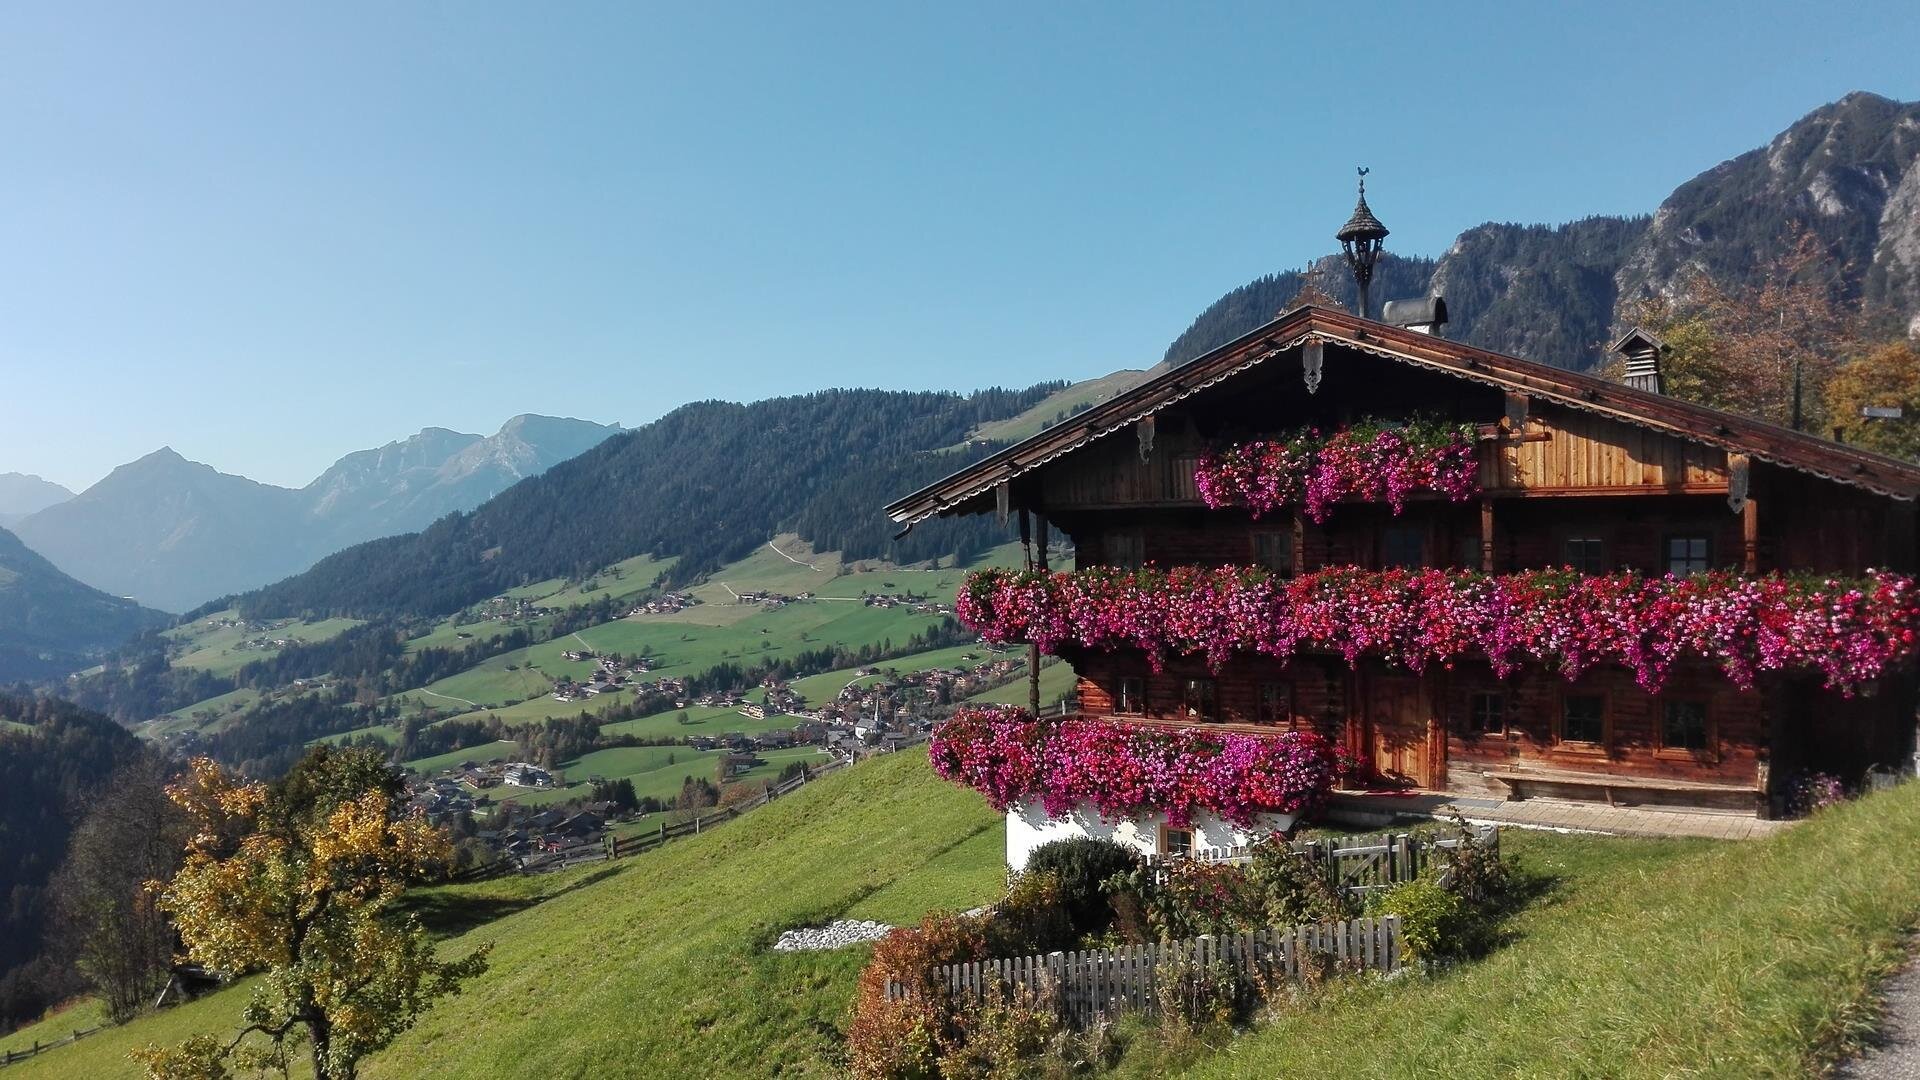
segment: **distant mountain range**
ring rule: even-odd
[[[581,420],[525,415],[510,420],[492,437],[429,428],[408,439],[347,455],[302,489],[283,488],[220,472],[165,448],[119,468],[81,494],[56,501],[42,490],[43,505],[13,523],[19,538],[67,574],[97,588],[169,611],[183,611],[215,597],[256,587],[297,572],[334,551],[377,537],[419,530],[448,513],[477,506],[522,479],[533,476],[600,443],[621,429]]]
[[[992,399],[850,391],[741,405],[686,405],[616,445],[602,447],[475,510],[414,536],[395,537],[339,552],[303,574],[241,599],[242,608],[260,615],[442,613],[521,582],[591,569],[641,552],[680,557],[676,578],[707,569],[780,531],[796,531],[817,548],[910,561],[984,542],[984,535],[933,522],[903,540],[892,539],[879,505],[1004,440],[1024,437],[1150,375],[1122,370],[1100,380]],[[1809,114],[1771,142],[1682,184],[1651,217],[1593,217],[1561,226],[1484,225],[1467,231],[1438,259],[1389,255],[1378,268],[1375,295],[1390,298],[1444,291],[1454,318],[1448,335],[1537,360],[1582,368],[1594,366],[1633,296],[1670,288],[1692,266],[1737,282],[1787,242],[1795,223],[1810,229],[1835,252],[1835,288],[1862,301],[1890,331],[1920,317],[1920,107],[1855,93]],[[1301,290],[1303,274],[1293,270],[1260,279],[1224,295],[1169,347],[1161,365],[1182,363],[1269,320]],[[1335,257],[1322,263],[1321,286],[1351,304],[1351,279]],[[953,425],[969,415],[976,419],[956,448]]]
[[[62,485],[45,480],[39,476],[12,472],[0,473],[0,527],[6,527],[38,511],[72,498],[74,494]]]
[[[1859,302],[1883,334],[1920,333],[1920,106],[1859,91],[1811,112],[1763,146],[1716,166],[1678,187],[1651,216],[1593,217],[1559,226],[1488,223],[1465,231],[1440,258],[1384,258],[1373,294],[1379,300],[1439,293],[1447,298],[1451,319],[1447,336],[1513,355],[1579,369],[1593,368],[1642,295],[1671,294],[1688,274],[1701,269],[1726,284],[1751,284],[1768,262],[1791,246],[1796,228],[1808,229],[1829,251],[1834,291]],[[1165,363],[1183,363],[1263,323],[1301,290],[1302,271],[1274,273],[1231,291],[1204,311],[1166,350]],[[1317,259],[1321,286],[1350,307],[1355,300],[1351,279],[1339,257]],[[1379,177],[1373,207],[1392,226],[1391,180]],[[1329,232],[1341,218],[1329,214]]]
[[[114,647],[144,630],[167,624],[169,616],[87,586],[60,572],[52,563],[29,549],[12,533],[0,528],[0,684],[26,679],[57,678],[90,663],[92,654]]]

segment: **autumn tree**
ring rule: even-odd
[[[452,962],[439,961],[426,930],[395,906],[407,886],[448,862],[448,838],[405,805],[399,782],[377,753],[315,747],[283,780],[271,787],[237,778],[206,757],[194,760],[186,777],[168,792],[193,825],[183,867],[170,883],[154,883],[164,910],[173,917],[189,959],[225,975],[261,972],[242,1016],[244,1027],[228,1041],[202,1034],[170,1049],[150,1045],[134,1054],[152,1077],[226,1077],[230,1068],[284,1067],[303,1038],[316,1080],[353,1080],[360,1061],[407,1030],[427,1007],[485,969],[484,949]]]
[[[1857,308],[1836,292],[1835,281],[1840,272],[1814,235],[1802,230],[1784,254],[1766,263],[1758,282],[1746,287],[1729,287],[1700,272],[1686,280],[1675,297],[1651,297],[1638,303],[1635,320],[1666,343],[1661,368],[1668,394],[1779,423],[1824,432],[1825,386],[1843,364],[1860,352],[1861,324]]]
[[[186,817],[167,795],[168,769],[157,755],[127,766],[114,775],[74,832],[66,857],[52,882],[56,947],[95,990],[116,1023],[130,1018],[161,991],[169,980],[174,930],[146,882],[172,875],[180,863],[188,834]]]
[[[1910,340],[1886,343],[1840,369],[1825,388],[1826,410],[1832,424],[1846,441],[1892,455],[1920,459],[1920,347]],[[1862,409],[1870,407],[1898,407],[1903,413],[1899,418],[1863,418]]]

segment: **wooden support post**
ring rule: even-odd
[[[1757,515],[1757,499],[1749,494],[1742,509],[1743,571],[1750,574],[1759,572],[1759,527]]]
[[[1480,530],[1481,572],[1492,573],[1495,569],[1494,510],[1493,500],[1483,498],[1480,503]]]
[[[1029,696],[1030,712],[1033,717],[1038,718],[1041,710],[1040,689],[1040,651],[1037,644],[1030,644],[1028,653],[1029,675]],[[1049,538],[1048,522],[1044,517],[1036,515],[1037,562],[1033,567],[1044,573],[1047,569],[1047,549]],[[1023,525],[1026,519],[1025,511],[1023,511]]]
[[[1019,512],[1019,528],[1020,542],[1023,548],[1025,568],[1031,571],[1034,567],[1031,532],[1031,521],[1029,511],[1023,506]]]

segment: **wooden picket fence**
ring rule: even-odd
[[[1361,894],[1420,877],[1435,863],[1436,853],[1458,849],[1466,842],[1460,835],[1435,836],[1407,833],[1389,833],[1363,836],[1342,836],[1291,842],[1290,849],[1309,858],[1326,873],[1328,883],[1347,895]],[[1161,868],[1171,861],[1184,858],[1204,862],[1243,865],[1253,860],[1248,847],[1201,849],[1182,855],[1147,855],[1148,865]],[[1488,848],[1496,859],[1499,853],[1499,829],[1492,825],[1467,825],[1475,840]]]
[[[31,1048],[0,1051],[0,1068],[31,1059],[41,1053],[65,1046],[104,1029],[104,1025],[83,1029],[74,1029],[70,1036],[45,1043],[35,1042]]]
[[[1405,960],[1398,917],[1386,916],[1099,950],[1076,951],[939,966],[928,972],[931,989],[959,1000],[982,1000],[1019,990],[1052,1004],[1065,1023],[1081,1028],[1121,1010],[1152,1012],[1185,994],[1193,1007],[1209,992],[1205,985],[1230,972],[1236,1005],[1248,1007],[1263,988],[1307,982],[1328,974],[1397,970]],[[890,980],[885,991],[889,1000],[902,1000],[924,991]]]

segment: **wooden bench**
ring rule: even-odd
[[[1630,805],[1641,804],[1631,798],[1633,791],[1674,799],[1675,808],[1734,809],[1749,813],[1757,811],[1763,804],[1765,793],[1753,784],[1732,783],[1593,773],[1504,769],[1485,772],[1484,778],[1507,785],[1510,799],[1520,800],[1532,792],[1547,796],[1578,797],[1574,792],[1599,790],[1609,806],[1621,805],[1615,794],[1624,795]],[[1702,801],[1690,802],[1679,801],[1684,796],[1694,796]]]

